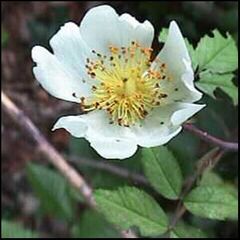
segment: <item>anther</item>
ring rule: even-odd
[[[160,96],[163,98],[165,98],[169,95],[165,94],[162,94],[161,92]]]
[[[90,74],[93,79],[96,75],[94,72],[91,72]]]

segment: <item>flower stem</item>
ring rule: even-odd
[[[213,136],[212,136],[206,132],[199,129],[193,125],[188,123],[183,125],[184,129],[185,129],[190,132],[194,134],[204,141],[214,145],[218,146],[223,149],[227,151],[238,151],[238,142],[228,142],[220,139]]]

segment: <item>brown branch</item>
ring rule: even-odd
[[[197,169],[196,173],[188,178],[185,184],[185,186],[179,198],[179,201],[175,211],[175,213],[170,226],[169,231],[174,228],[177,223],[180,219],[185,213],[187,209],[185,207],[182,201],[191,189],[197,180],[207,169],[215,167],[218,162],[221,158],[225,152],[225,151],[218,148],[214,148],[203,156],[203,157],[198,160],[197,165]]]
[[[66,161],[57,151],[46,139],[40,132],[36,126],[32,122],[3,92],[1,92],[1,101],[4,109],[8,114],[14,121],[16,123],[32,137],[36,144],[37,144],[38,148],[47,158],[66,178],[70,183],[80,191],[88,204],[93,207],[95,203],[92,196],[92,191],[91,187],[87,184],[81,175],[66,162]]]
[[[174,217],[171,224],[169,228],[169,231],[173,229],[184,214],[185,214],[186,210],[185,206],[183,205],[181,201],[179,201],[179,202],[176,209],[174,216]]]
[[[105,162],[103,161],[99,161],[87,159],[79,159],[79,157],[75,156],[69,156],[68,159],[74,163],[75,163],[78,165],[83,165],[94,168],[100,169],[102,170],[118,176],[124,178],[128,179],[136,183],[138,183],[149,187],[150,185],[147,179],[142,175],[138,173],[134,173],[122,167],[116,166],[110,163]]]
[[[199,129],[193,125],[191,124],[184,124],[183,127],[188,131],[194,134],[204,141],[214,145],[218,146],[223,149],[227,151],[238,151],[238,143],[236,142],[228,142],[220,139],[213,136],[212,136],[206,132]]]
[[[88,185],[84,179],[75,169],[70,166],[67,162],[58,152],[47,140],[29,118],[1,91],[1,99],[2,105],[7,114],[11,117],[13,121],[19,125],[22,129],[26,131],[29,136],[34,140],[37,145],[39,149],[46,157],[62,174],[69,182],[73,186],[79,190],[90,207],[96,209],[96,204],[92,194],[92,188]],[[122,238],[138,238],[130,229],[126,231],[121,231]]]

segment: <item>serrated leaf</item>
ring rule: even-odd
[[[99,190],[95,191],[94,195],[98,206],[100,210],[106,217],[109,221],[117,225],[122,229],[127,229],[133,226],[139,227],[142,236],[154,236],[159,235],[163,233],[167,230],[168,222],[167,217],[161,208],[155,200],[145,192],[134,187],[122,187],[117,190],[113,191],[105,190]]]
[[[193,47],[190,43],[187,38],[184,38],[185,43],[190,57],[192,62],[192,66],[194,70],[196,69],[197,65],[195,54],[195,51]],[[165,43],[165,42],[167,39],[168,33],[168,29],[166,28],[162,28],[161,32],[160,32],[158,40],[160,41],[158,42],[162,42]]]
[[[216,74],[207,71],[203,71],[205,72],[200,73],[200,79],[197,83],[196,81],[196,86],[205,93],[209,95],[214,98],[215,98],[214,91],[218,88],[219,88],[225,92],[233,101],[234,105],[238,105],[238,88],[233,84],[232,80],[234,76],[234,75],[230,73],[226,74]]]
[[[213,219],[223,220],[228,218],[235,219],[237,218],[238,210],[238,201],[236,197],[232,194],[223,186],[215,185],[210,186],[200,186],[194,189],[188,194],[184,200],[184,205],[189,211],[195,215],[208,218]]]
[[[21,224],[5,220],[1,220],[1,238],[38,238],[37,233],[34,232],[28,229],[25,229]]]
[[[95,211],[91,210],[87,210],[82,214],[81,218],[78,223],[73,226],[72,230],[72,234],[74,238],[119,238],[121,237],[118,231],[99,213]]]
[[[153,187],[161,194],[167,198],[172,199],[177,199],[181,191],[182,183],[182,174],[179,166],[177,161],[174,156],[166,147],[162,146],[161,147],[151,148],[144,148],[142,151],[142,162],[144,169],[145,174]]]
[[[195,51],[196,55],[196,59],[199,67],[199,72],[206,69],[210,70],[211,72],[220,73],[230,72],[236,70],[238,66],[238,52],[234,40],[228,33],[226,38],[222,36],[218,30],[213,30],[213,37],[205,36],[199,42]]]
[[[182,222],[180,222],[171,230],[170,234],[170,238],[207,238],[206,234],[201,230],[195,227],[194,227]]]
[[[31,163],[27,167],[27,175],[30,182],[36,194],[40,200],[43,207],[45,211],[63,219],[71,219],[73,214],[72,203],[68,191],[69,187],[64,177],[54,171],[47,168],[43,166]]]

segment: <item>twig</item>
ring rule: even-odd
[[[190,132],[196,135],[201,139],[211,144],[218,146],[223,149],[229,151],[238,151],[238,143],[236,142],[228,142],[220,139],[213,136],[212,136],[206,132],[203,131],[194,126],[195,125],[189,124],[184,124],[183,127]]]
[[[98,161],[90,159],[83,159],[76,156],[69,156],[68,159],[73,162],[79,165],[83,165],[88,166],[94,168],[100,169],[107,172],[117,175],[123,178],[126,178],[133,181],[134,182],[145,185],[146,186],[150,186],[150,185],[147,179],[142,175],[137,173],[133,173],[126,169],[125,168],[113,165],[113,164],[102,161]]]
[[[185,207],[180,200],[179,202],[176,209],[174,217],[171,224],[169,228],[169,230],[171,230],[175,227],[177,223],[185,213],[186,212],[186,208]]]
[[[8,114],[22,129],[26,131],[31,138],[35,141],[39,149],[47,158],[66,178],[72,186],[76,187],[82,194],[85,199],[87,204],[92,208],[96,209],[96,204],[92,194],[92,189],[86,182],[82,176],[73,168],[69,165],[66,161],[57,151],[46,139],[40,132],[36,126],[32,122],[3,92],[1,92],[1,101],[4,109]],[[128,230],[129,231],[121,231],[122,237],[127,238],[138,238],[132,231]]]
[[[207,169],[215,167],[218,162],[225,152],[225,151],[218,148],[214,148],[197,161],[197,170],[195,174],[186,180],[185,186],[179,198],[179,201],[175,211],[175,213],[170,226],[169,231],[174,228],[177,223],[180,219],[185,213],[186,209],[182,201],[189,191],[192,188],[196,181],[206,170]]]
[[[56,150],[46,139],[32,122],[3,92],[1,92],[1,101],[5,111],[9,114],[14,121],[33,138],[37,145],[39,149],[56,168],[62,173],[73,186],[79,189],[85,199],[90,206],[96,206],[92,196],[92,189],[85,181],[79,173],[69,165],[68,165],[66,161]]]

